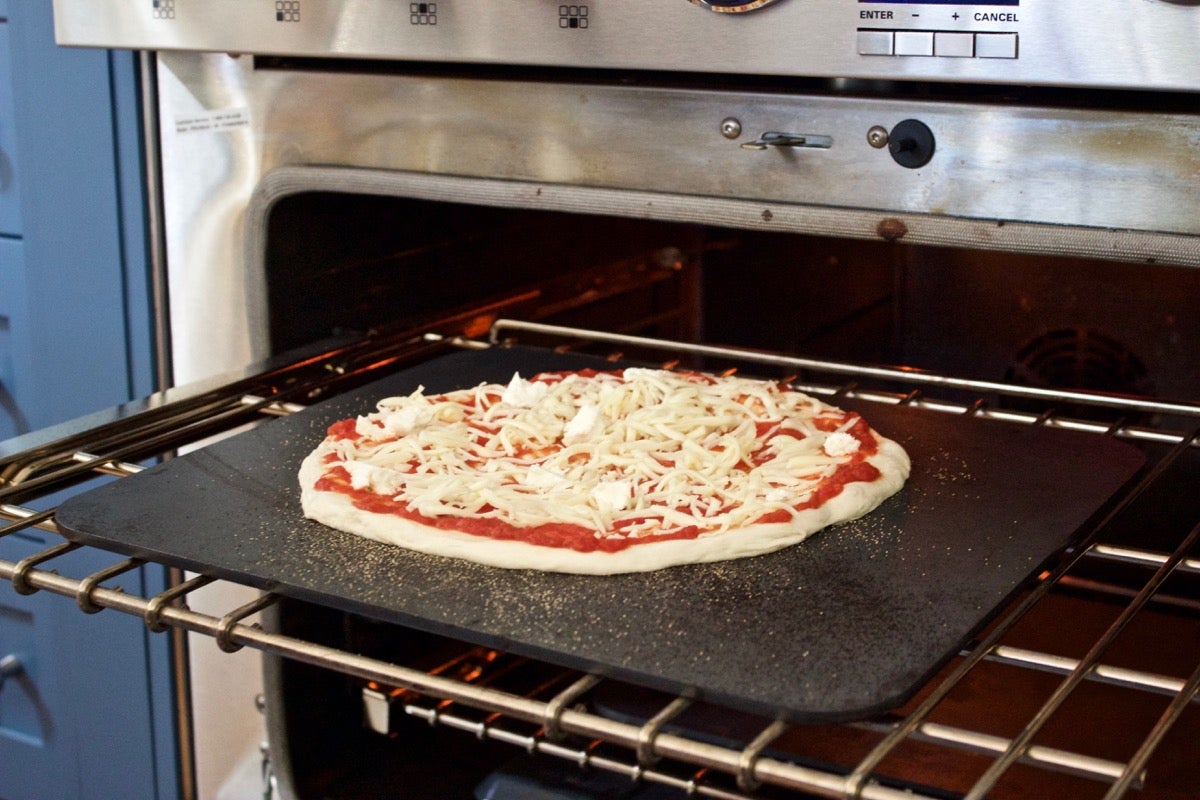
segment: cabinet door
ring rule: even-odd
[[[6,680],[0,690],[0,796],[8,800],[108,800],[112,798],[155,798],[154,771],[161,768],[173,778],[174,764],[168,754],[156,753],[151,730],[151,669],[146,654],[149,643],[163,634],[151,634],[138,618],[107,610],[86,618],[71,600],[42,592],[22,597],[8,588],[0,593],[0,659],[10,655],[19,660],[22,671]],[[0,558],[16,562],[60,540],[55,536],[32,533],[0,538]],[[88,574],[118,562],[120,557],[88,549],[54,562],[54,567],[72,575]],[[149,576],[140,570],[117,578],[115,584],[141,593]]]
[[[64,687],[54,667],[56,643],[48,632],[55,627],[52,620],[59,612],[57,598],[46,596],[21,597],[7,589],[0,597],[0,656],[19,659],[21,672],[8,678],[0,689],[0,763],[4,767],[0,779],[0,795],[10,800],[38,800],[72,796],[67,772],[62,769],[63,757],[70,748],[70,738],[63,738],[67,719],[60,705]],[[0,540],[0,558],[15,562],[39,550],[37,544],[17,535]]]
[[[0,440],[30,431],[25,405],[27,401],[24,396],[21,376],[29,374],[32,366],[26,333],[28,329],[24,317],[27,308],[24,278],[24,264],[22,244],[19,240],[0,237]]]
[[[35,401],[25,408],[31,427],[40,428],[129,400],[131,384],[131,338],[149,334],[130,325],[131,314],[146,314],[144,239],[133,239],[125,222],[143,217],[137,195],[126,197],[121,181],[123,160],[139,161],[139,143],[122,141],[115,119],[118,112],[116,82],[135,79],[131,54],[55,46],[50,4],[42,0],[10,0],[8,21],[17,149],[20,155],[19,196],[27,310],[25,331],[36,363],[20,378]],[[141,291],[129,284],[140,277]]]
[[[0,112],[0,133],[13,136],[20,158],[18,179],[7,185],[15,193],[20,218],[15,230],[0,230],[0,376],[11,401],[0,401],[0,438],[27,428],[37,429],[149,393],[149,314],[140,177],[136,60],[131,53],[56,47],[49,0],[0,0],[6,49],[0,62],[0,77],[12,112]],[[169,641],[164,634],[151,634],[138,618],[109,610],[85,616],[70,599],[41,592],[22,597],[0,581],[0,657],[16,654],[25,670],[0,688],[0,798],[7,800],[171,800],[180,794]],[[72,577],[84,577],[121,559],[101,551],[85,549],[46,566]],[[15,562],[60,539],[34,532],[0,538],[0,559]],[[132,592],[155,593],[166,583],[159,566],[123,575],[118,582]]]
[[[69,796],[63,781],[63,772],[57,768],[57,755],[51,742],[54,738],[55,714],[47,707],[46,692],[52,690],[52,682],[43,679],[40,666],[49,656],[41,650],[46,638],[38,636],[38,624],[53,609],[40,601],[11,604],[6,597],[0,604],[0,658],[16,660],[22,672],[7,678],[0,690],[0,763],[4,764],[4,782],[6,795],[15,799],[39,797],[51,798]],[[10,551],[15,548],[8,546],[0,549]]]

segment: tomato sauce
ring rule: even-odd
[[[327,435],[335,440],[355,439],[359,437],[356,426],[357,422],[356,418],[351,418],[339,421],[330,426],[327,430]]]
[[[570,549],[582,552],[616,552],[639,540],[597,537],[591,529],[576,525],[557,523],[528,527],[516,527],[500,519],[446,516],[428,517],[412,509],[409,505],[364,489],[352,488],[349,474],[344,468],[334,467],[316,482],[315,488],[320,491],[332,491],[348,496],[356,508],[370,513],[396,516],[434,528],[456,530],[464,533],[499,540],[514,540],[542,546]]]

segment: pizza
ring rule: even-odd
[[[299,474],[303,514],[333,528],[417,551],[500,567],[589,574],[615,574],[760,555],[799,543],[819,529],[866,514],[902,487],[911,469],[902,446],[874,431],[860,415],[837,408],[779,382],[660,369],[549,372],[443,393],[427,394],[422,386],[408,395],[380,399],[374,412],[336,422],[303,462]]]

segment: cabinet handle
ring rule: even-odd
[[[24,673],[25,669],[18,655],[14,654],[9,654],[0,659],[0,689],[1,691],[9,678],[14,678]]]
[[[12,394],[4,384],[3,380],[0,380],[0,412],[6,413],[11,419],[15,427],[15,433],[18,435],[30,432],[28,422]],[[0,312],[0,345],[4,344],[1,336],[10,330],[10,317]],[[0,686],[5,676],[0,672]],[[0,188],[4,188],[1,180],[0,182]],[[0,158],[4,155],[0,152]],[[0,164],[0,170],[2,170],[2,164]],[[2,359],[2,353],[0,353],[0,359]],[[0,178],[4,177],[0,173]],[[0,368],[0,373],[4,372]]]
[[[15,434],[20,435],[30,432],[29,423],[14,397],[1,380],[0,383],[0,412],[6,413],[11,419],[15,427]],[[3,659],[0,659],[0,685],[2,685],[3,677]]]

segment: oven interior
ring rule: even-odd
[[[248,421],[259,423],[408,363],[461,347],[505,346],[508,341],[791,379],[816,391],[1004,420],[1007,424],[1064,426],[1120,438],[1144,451],[1149,463],[1132,485],[1099,510],[1073,545],[1044,565],[907,704],[876,718],[821,725],[792,724],[616,681],[275,595],[217,618],[189,611],[185,598],[200,582],[145,600],[112,587],[117,571],[71,581],[36,560],[0,567],[9,581],[143,616],[154,629],[177,628],[215,636],[222,648],[264,650],[269,761],[264,792],[286,798],[473,797],[482,798],[1072,797],[1186,798],[1200,793],[1200,546],[1200,456],[1196,428],[1200,387],[1200,272],[1187,268],[832,238],[617,217],[309,190],[280,200],[271,208],[264,264],[272,358],[221,389],[200,391],[113,424],[104,448],[85,459],[72,437],[37,450],[37,466],[5,464],[9,476],[23,470],[18,505],[49,489],[158,454]],[[783,366],[758,360],[760,353],[802,356],[804,361]],[[16,525],[47,525],[43,517],[12,510]],[[860,366],[906,365],[877,372]]]
[[[898,241],[840,239],[602,216],[311,192],[288,197],[271,210],[266,265],[273,348],[281,351],[337,333],[404,324],[433,325],[454,310],[468,334],[480,334],[501,317],[659,338],[796,354],[834,363],[894,364],[981,381],[1170,398],[1199,396],[1200,274],[1166,266],[905,245]],[[530,744],[546,726],[528,723],[502,735],[500,716],[282,659],[269,659],[268,703],[275,741],[291,743],[274,754],[296,797],[372,797],[381,785],[433,783],[448,795],[490,797],[674,797],[696,791],[703,796],[776,796],[779,786],[751,792],[734,777],[709,775],[694,790],[695,765],[655,765],[657,778],[637,780],[599,767],[606,745],[579,735],[545,745],[569,752],[567,766]],[[549,702],[579,677],[534,661],[288,600],[273,611],[281,632],[393,663],[415,658],[418,668]],[[1136,588],[1123,565],[1091,558],[1078,566],[1001,640],[1013,653],[1044,652],[1079,660]],[[1046,750],[1123,764],[1136,731],[1154,723],[1163,701],[1140,703],[1135,689],[1088,682],[1036,740]],[[969,731],[983,718],[986,735],[1011,740],[1062,676],[998,660],[976,669],[924,724]],[[1195,574],[1176,578],[1105,655],[1106,664],[1181,677],[1193,670],[1200,645],[1194,621],[1198,596]],[[1105,541],[1113,546],[1171,551],[1200,515],[1192,486],[1199,467],[1194,448],[1156,484],[1156,491],[1191,502],[1146,498],[1104,526]],[[908,741],[877,767],[881,785],[938,797],[965,795],[990,758],[970,745],[951,748],[935,736]],[[845,726],[793,727],[768,747],[771,756],[845,776],[877,743],[881,730],[919,705],[920,698],[886,718]],[[1106,783],[1084,769],[1046,765],[1053,757],[1012,766],[989,797],[1101,796]],[[697,703],[663,728],[742,751],[773,721]],[[673,699],[608,680],[575,702],[589,713],[641,728]],[[1200,727],[1194,702],[1157,753],[1172,775],[1142,788],[1145,797],[1200,785],[1188,753]],[[1119,410],[1061,400],[1053,414],[1117,426],[1195,426],[1152,410]],[[986,398],[995,408],[1041,414],[1047,403],[1003,394]],[[616,353],[614,346],[554,334],[547,345]],[[1105,734],[1077,722],[1099,706],[1110,709]],[[364,726],[364,703],[385,707],[384,722]],[[943,400],[976,402],[968,391],[942,390]],[[707,357],[696,365],[718,370],[731,365]],[[540,332],[521,332],[521,342],[542,343]],[[1055,619],[1073,619],[1070,642]],[[357,764],[388,764],[382,775]],[[997,704],[998,693],[1021,701]]]
[[[499,316],[669,338],[795,353],[818,359],[865,364],[894,364],[981,380],[1169,398],[1193,398],[1200,390],[1200,280],[1200,271],[1170,266],[905,244],[901,241],[845,239],[562,212],[429,202],[415,199],[313,191],[287,196],[270,209],[264,266],[272,353],[280,353],[342,333],[397,324],[418,327],[460,312],[473,319],[467,333],[480,334]]]

